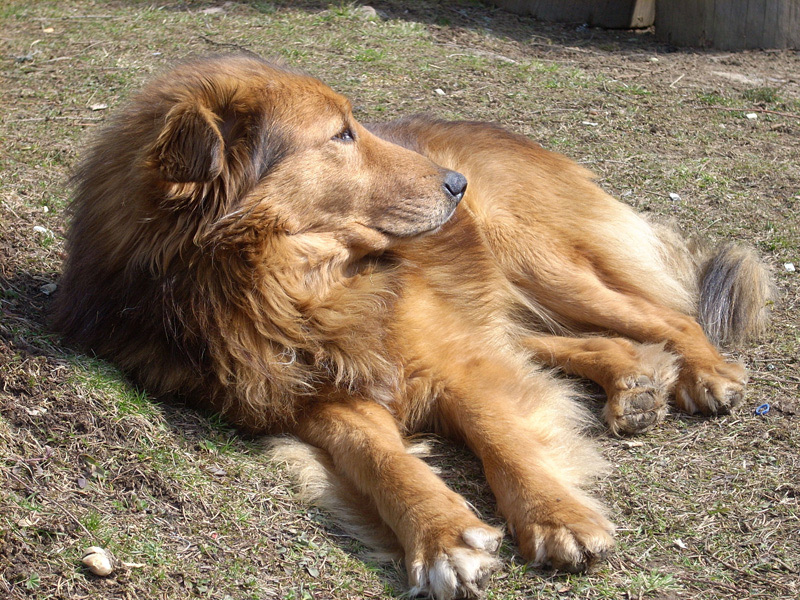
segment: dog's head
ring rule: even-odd
[[[375,256],[403,240],[435,230],[447,221],[465,192],[466,182],[462,175],[443,169],[421,155],[376,137],[354,120],[349,102],[317,80],[249,57],[224,57],[186,63],[144,87],[98,136],[74,174],[73,222],[68,239],[69,254],[61,280],[53,325],[71,341],[113,359],[151,390],[190,393],[200,386],[226,410],[232,403],[248,407],[254,423],[292,416],[293,405],[287,398],[307,394],[334,371],[336,382],[391,380],[391,375],[374,375],[386,364],[381,353],[381,319],[396,279],[380,275],[397,264],[392,255],[381,261]]]
[[[146,90],[143,96],[157,111],[149,148],[145,149],[144,165],[163,194],[161,208],[208,211],[227,223],[243,212],[255,213],[285,234],[326,234],[348,248],[370,251],[386,249],[400,239],[415,236],[437,229],[450,218],[466,189],[466,179],[459,173],[442,169],[423,156],[376,137],[354,119],[349,101],[315,79],[277,67],[254,58],[239,57],[212,59],[184,65]]]

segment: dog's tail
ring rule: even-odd
[[[698,320],[711,341],[721,346],[738,345],[756,338],[764,332],[769,319],[769,310],[775,295],[775,288],[767,268],[753,250],[733,243],[727,243],[709,252],[700,272],[699,291]]]
[[[769,320],[769,313],[775,297],[775,288],[768,268],[753,249],[734,243],[712,246],[695,239],[686,239],[673,224],[665,223],[651,223],[661,243],[664,254],[661,261],[690,299],[690,303],[677,303],[676,308],[695,316],[712,342],[719,346],[736,346],[753,340],[763,333]],[[662,298],[668,304],[677,300],[673,298]]]
[[[380,562],[400,561],[403,557],[402,548],[394,533],[380,516],[373,501],[356,490],[337,473],[330,456],[327,452],[304,443],[294,437],[278,436],[267,439],[267,455],[271,463],[286,467],[288,476],[292,479],[300,501],[319,507],[329,514],[347,533],[369,548],[369,557]],[[408,448],[409,453],[420,456],[426,453],[427,447],[421,443]]]

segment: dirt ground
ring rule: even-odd
[[[453,118],[497,121],[595,170],[604,188],[640,210],[673,219],[684,229],[716,241],[737,240],[757,248],[774,274],[779,293],[770,330],[757,344],[728,351],[751,370],[750,394],[739,413],[715,420],[672,414],[657,430],[638,438],[616,439],[598,427],[593,433],[614,470],[595,487],[618,527],[618,551],[592,573],[578,576],[527,569],[508,538],[501,552],[505,566],[490,582],[488,598],[798,598],[800,561],[800,330],[800,53],[791,50],[723,52],[671,48],[655,42],[653,31],[609,31],[537,22],[473,2],[376,2],[377,18],[367,19],[357,5],[322,2],[10,2],[0,8],[0,522],[0,596],[11,598],[395,598],[405,590],[401,569],[378,564],[315,509],[296,502],[284,471],[264,459],[262,440],[243,437],[217,419],[135,389],[109,365],[66,348],[47,328],[48,305],[57,286],[66,229],[69,173],[94,130],[147,78],[188,55],[246,50],[280,58],[324,80],[353,99],[358,118],[369,122],[422,111]],[[438,443],[434,460],[448,482],[496,524],[494,506],[477,464],[459,449]],[[110,549],[116,569],[110,577],[94,577],[80,563],[83,550],[95,544]]]

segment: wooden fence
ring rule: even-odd
[[[750,48],[800,48],[800,0],[495,0],[495,4],[517,13],[530,15],[543,20],[585,24],[608,28],[640,28],[655,25],[656,36],[659,40],[678,46],[693,46],[728,50]]]

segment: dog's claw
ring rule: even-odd
[[[480,598],[490,576],[498,569],[500,564],[495,554],[499,548],[503,535],[497,530],[487,527],[471,527],[462,533],[459,540],[451,547],[441,548],[432,556],[415,561],[409,569],[409,577],[411,585],[410,596],[427,595],[436,600],[451,600],[457,598]]]
[[[681,373],[675,395],[677,405],[684,413],[691,414],[699,412],[707,416],[724,415],[729,414],[741,404],[744,398],[744,387],[748,378],[744,369],[739,363],[722,363],[709,369],[698,370],[688,369]]]

